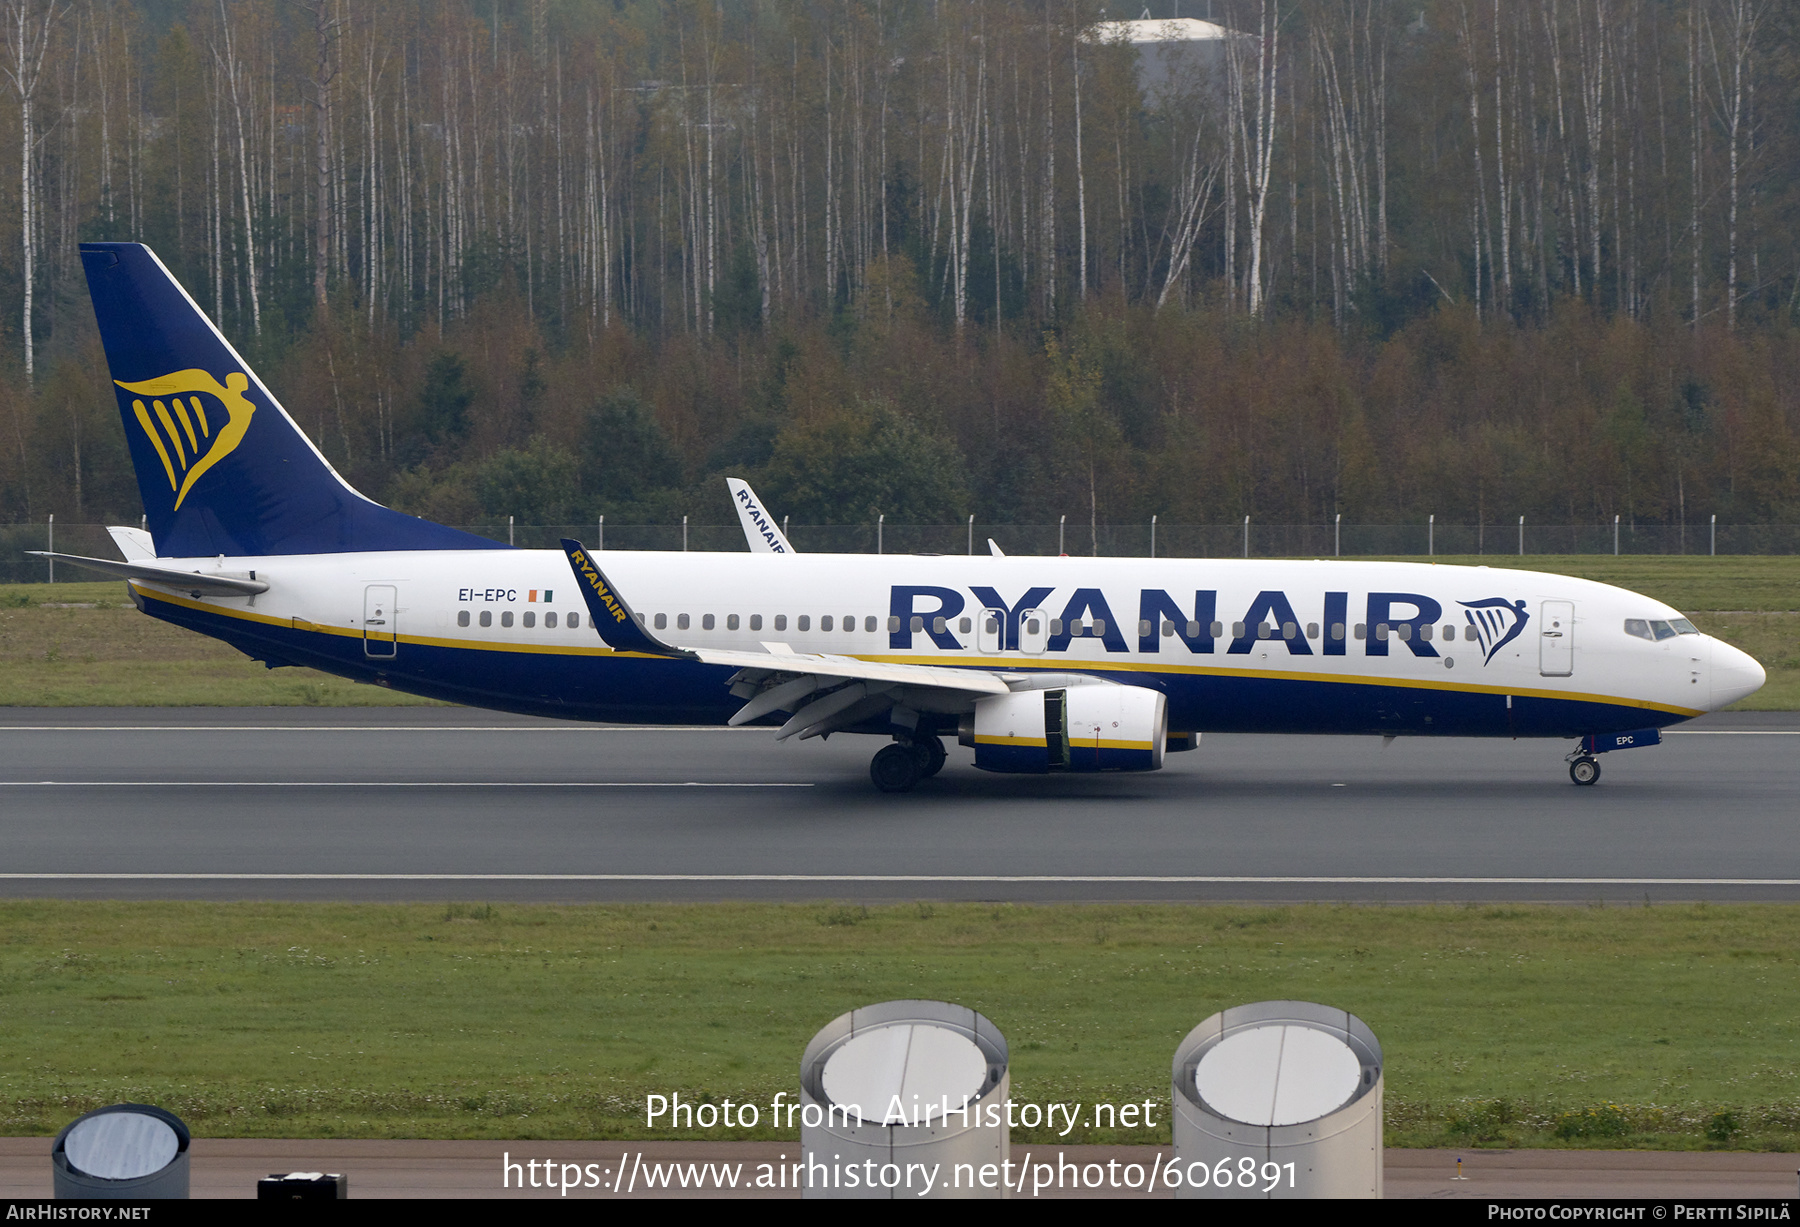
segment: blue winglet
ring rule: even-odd
[[[647,630],[641,617],[633,612],[618,591],[606,578],[583,545],[578,540],[562,539],[561,543],[588,607],[592,624],[604,641],[614,650],[693,660],[698,658],[691,652],[663,643]]]

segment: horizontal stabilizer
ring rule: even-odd
[[[604,641],[615,650],[675,658],[696,659],[693,653],[667,644],[652,635],[595,563],[592,556],[578,540],[562,539],[561,543],[588,607],[592,624]]]
[[[107,530],[119,550],[127,561],[153,561],[157,556],[156,549],[151,534],[142,529],[123,526],[109,526]]]
[[[134,579],[168,585],[196,594],[231,595],[254,595],[267,591],[271,585],[250,576],[238,576],[182,570],[177,568],[152,565],[138,561],[117,561],[41,551],[26,551],[31,555],[49,558],[81,568],[127,579]]]

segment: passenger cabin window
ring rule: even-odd
[[[492,626],[492,612],[483,610],[479,615],[479,625],[484,628]]]
[[[567,626],[570,628],[578,628],[581,623],[579,613],[570,613],[567,617]]]
[[[738,630],[740,624],[739,615],[735,614],[727,615],[726,624],[726,629],[733,631]]]
[[[1292,640],[1296,638],[1298,633],[1298,626],[1292,621],[1282,623],[1282,637],[1286,640]]]
[[[834,626],[834,618],[830,615],[823,615],[820,620],[820,630],[826,632],[833,630]]]
[[[470,624],[470,614],[468,610],[460,610],[457,616],[457,625],[460,627],[468,627]]]
[[[1442,637],[1444,641],[1449,642],[1456,640],[1456,628],[1454,624],[1445,624],[1442,629]]]
[[[663,613],[657,613],[654,617],[654,628],[659,630],[667,628],[667,616]]]
[[[752,614],[749,619],[749,629],[753,631],[761,631],[763,624],[763,617],[759,614]]]
[[[1354,628],[1354,638],[1359,641],[1367,638],[1367,624],[1357,623]]]
[[[1434,633],[1434,627],[1429,624],[1419,626],[1419,635],[1422,640],[1427,642],[1432,640]],[[1407,633],[1410,628],[1402,627],[1402,638],[1405,639],[1408,637]]]
[[[845,632],[854,632],[856,629],[857,621],[855,616],[847,616],[842,619],[842,627]]]
[[[1063,623],[1061,619],[1052,617],[1049,621],[1049,635],[1056,636],[1063,633]]]
[[[501,617],[501,627],[512,627],[514,619],[512,611],[503,611]]]
[[[777,631],[786,631],[788,622],[787,615],[775,615],[773,621],[773,629]]]
[[[796,621],[796,629],[801,632],[806,632],[810,630],[811,619],[809,615],[798,615]]]
[[[888,620],[888,631],[891,633],[896,633],[900,631],[901,627],[901,619],[896,615],[891,615]]]
[[[1244,638],[1244,632],[1245,624],[1240,621],[1232,623],[1232,634],[1233,638],[1238,639]]]
[[[531,611],[526,611],[522,616],[522,623],[525,628],[530,628],[534,627],[536,620],[535,612]]]
[[[685,630],[690,628],[690,619],[689,615],[685,613],[677,614],[676,625],[677,629]]]
[[[1215,639],[1222,637],[1224,632],[1224,626],[1222,622],[1218,621],[1213,621],[1210,626],[1210,636]]]
[[[922,616],[914,615],[911,619],[910,626],[913,633],[921,633],[924,629],[924,621]]]
[[[553,629],[557,627],[558,623],[558,614],[555,612],[546,612],[544,620],[544,624],[546,628]]]
[[[1317,640],[1319,637],[1319,624],[1313,623],[1308,623],[1306,630],[1306,637],[1311,640]]]
[[[878,621],[876,617],[872,616],[866,616],[864,624],[865,632],[872,633],[876,632],[878,628]]]
[[[959,620],[959,632],[966,635],[972,631],[972,621],[969,617],[964,617]]]
[[[707,630],[713,630],[715,627],[715,616],[712,614],[705,614],[702,619],[702,629]]]
[[[1335,641],[1344,641],[1346,629],[1345,624],[1341,623],[1332,623],[1330,630],[1330,637]]]

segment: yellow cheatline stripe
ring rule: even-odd
[[[987,668],[999,672],[1108,672],[1192,675],[1302,681],[1338,684],[1355,684],[1447,692],[1485,694],[1595,702],[1666,712],[1692,718],[1706,713],[1703,709],[1603,694],[1446,681],[1442,682],[1368,675],[1340,675],[1284,670],[1261,670],[1202,665],[1117,661],[1061,661],[1027,662],[1017,658],[869,655],[854,658],[870,662]]]
[[[141,399],[134,399],[133,404],[135,414],[161,461],[169,480],[172,492],[179,488],[171,460]]]
[[[1046,748],[1048,742],[1042,736],[1037,738],[988,735],[977,735],[975,739],[978,744],[982,744]]]
[[[276,627],[358,640],[366,638],[359,629],[313,623],[301,618],[269,616],[246,610],[233,609],[145,588],[146,581],[130,580],[131,586],[147,599],[159,601],[218,616]],[[635,657],[661,659],[644,654],[615,652],[604,646],[512,644],[402,634],[398,636],[398,643],[475,650],[532,654]]]
[[[1116,672],[1252,678],[1269,681],[1307,681],[1336,684],[1354,684],[1445,692],[1505,695],[1571,701],[1589,701],[1693,717],[1705,714],[1705,710],[1632,698],[1585,692],[1572,692],[1454,682],[1435,683],[1422,680],[1364,675],[1336,675],[1269,670],[1236,669],[1213,666],[1119,662],[1055,661],[1031,665],[1013,658],[984,658],[978,667],[1004,672]],[[587,647],[496,643],[474,640],[402,635],[399,642],[483,651],[616,657],[636,659],[670,659],[646,653],[617,652],[602,646]],[[143,588],[144,581],[132,580],[132,586],[149,598],[220,616],[358,639],[364,638],[358,629],[316,625],[296,628],[292,617],[275,617],[210,604]],[[971,667],[970,658],[872,655],[849,657],[866,662]],[[780,672],[798,672],[801,667],[772,656],[768,668]]]
[[[1068,741],[1072,750],[1090,748],[1151,751],[1154,743],[1143,741],[1093,739],[1071,736]]]

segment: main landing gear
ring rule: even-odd
[[[910,741],[896,741],[884,747],[873,756],[869,774],[877,788],[884,792],[894,793],[910,791],[919,781],[936,775],[945,764],[947,753],[941,739],[930,735],[913,737]]]

